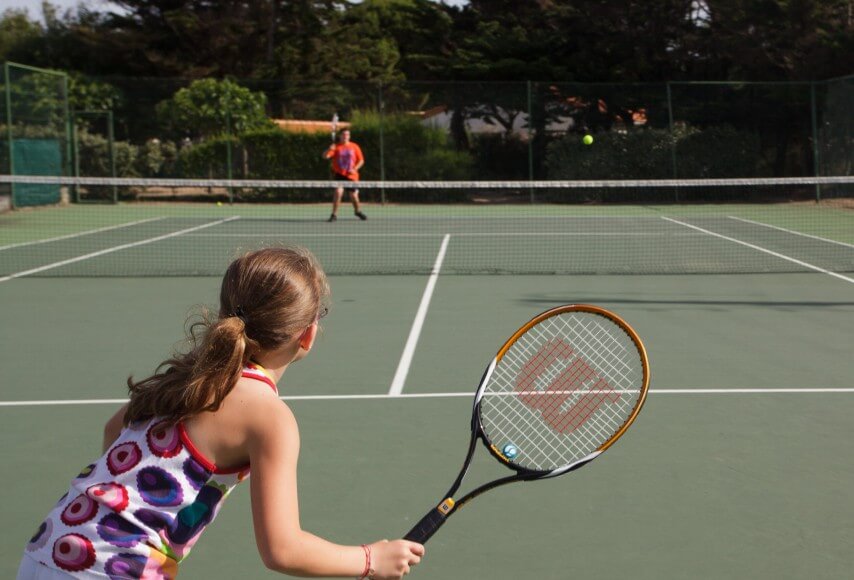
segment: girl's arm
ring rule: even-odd
[[[339,576],[360,577],[366,569],[366,550],[359,546],[344,546],[335,544],[302,530],[299,518],[297,486],[297,462],[299,451],[299,434],[295,418],[289,408],[276,398],[264,397],[264,404],[256,409],[247,409],[248,417],[255,417],[249,429],[248,448],[252,473],[250,480],[253,520],[257,544],[263,561],[268,568],[293,575],[304,576]],[[382,541],[370,545],[371,576],[378,580],[401,577],[408,572],[411,566],[419,562],[424,552],[422,545],[402,540],[390,542]]]
[[[108,420],[104,427],[103,436],[103,452],[106,453],[119,436],[123,428],[123,420],[129,404],[126,403]]]

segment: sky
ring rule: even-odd
[[[42,15],[41,6],[43,0],[0,0],[0,11],[10,8],[25,8],[33,19],[41,19]],[[73,8],[82,3],[92,7],[103,7],[111,3],[106,0],[49,0],[52,4],[60,8],[61,12],[69,8]],[[467,0],[444,0],[447,4],[459,6],[467,3]]]
[[[42,0],[5,0],[0,3],[4,8],[26,8],[31,17],[40,16],[41,10]],[[81,0],[50,0],[53,5],[57,6],[62,10],[74,7],[81,3]],[[87,0],[83,3],[93,6],[96,6],[101,3],[101,0]]]

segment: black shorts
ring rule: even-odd
[[[345,191],[349,193],[356,192],[358,191],[357,181],[354,180],[346,176],[337,173],[333,173],[333,177],[332,177],[334,181],[342,181],[350,183],[354,185],[349,187],[344,187]]]

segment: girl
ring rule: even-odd
[[[153,375],[141,381],[128,380],[130,399],[104,426],[104,456],[83,469],[27,545],[17,580],[71,578],[121,578],[170,579],[234,486],[247,478],[251,467],[250,491],[256,542],[264,564],[271,569],[293,575],[396,579],[408,573],[425,553],[422,545],[402,540],[353,546],[336,545],[300,529],[297,489],[298,426],[290,409],[279,399],[276,384],[289,365],[305,357],[312,348],[329,291],[326,276],[307,250],[274,248],[252,252],[231,263],[222,282],[218,318],[191,326],[191,351],[164,361]]]

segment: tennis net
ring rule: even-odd
[[[0,214],[0,279],[36,276],[219,276],[233,257],[251,249],[279,245],[303,245],[315,252],[331,275],[446,273],[450,274],[671,274],[797,272],[854,273],[854,177],[674,180],[361,182],[360,187],[367,221],[356,219],[345,195],[337,221],[329,224],[331,181],[215,180],[71,177],[0,175],[0,183],[60,184],[65,202],[46,207],[17,209]],[[99,189],[117,192],[118,204],[73,203],[75,190],[86,193],[79,198],[97,199]]]

